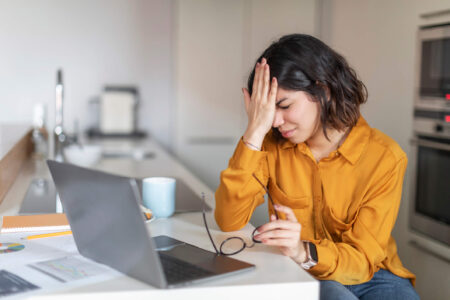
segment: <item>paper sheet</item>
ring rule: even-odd
[[[0,243],[18,243],[26,246],[23,250],[8,253],[0,254],[0,268],[17,265],[18,263],[25,264],[51,259],[57,257],[61,257],[78,253],[74,240],[72,235],[54,237],[31,240],[24,240],[23,238],[31,234],[29,233],[9,233],[9,234],[0,234]]]
[[[32,268],[55,279],[56,280],[62,282],[71,282],[77,280],[85,279],[89,277],[98,276],[108,272],[106,268],[98,264],[94,264],[86,259],[81,259],[75,255],[69,256],[35,263],[27,266]]]
[[[40,293],[45,293],[108,280],[125,275],[107,266],[95,262],[80,255],[78,252],[72,235],[54,237],[31,240],[22,239],[30,233],[15,233],[13,234],[4,234],[0,235],[0,243],[18,243],[25,246],[22,250],[0,254],[0,297],[10,299],[22,298],[26,295]]]

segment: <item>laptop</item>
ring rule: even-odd
[[[80,254],[95,261],[109,266],[129,276],[159,288],[172,288],[239,273],[253,269],[254,265],[235,259],[202,249],[190,244],[166,236],[150,237],[150,233],[139,206],[140,196],[136,180],[76,166],[71,164],[47,160],[48,165],[65,212],[71,227],[76,245]]]

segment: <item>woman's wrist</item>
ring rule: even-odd
[[[249,148],[256,151],[261,151],[261,147],[259,147],[247,141],[243,138],[243,143]]]
[[[296,263],[301,264],[306,262],[308,258],[307,249],[308,245],[307,242],[301,241],[299,242],[299,250],[298,255],[292,258]]]
[[[250,129],[247,129],[243,136],[243,142],[250,148],[254,150],[260,151],[261,149],[265,134],[261,134],[257,132]]]

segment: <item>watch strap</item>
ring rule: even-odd
[[[301,267],[306,270],[307,270],[313,267],[317,264],[318,260],[317,259],[317,251],[316,247],[313,243],[309,242],[305,242],[306,244],[305,251],[306,249],[306,254],[307,258],[305,262],[301,263]]]
[[[317,264],[318,260],[317,249],[315,244],[310,242],[308,242],[309,246],[309,251],[311,259],[315,261]]]

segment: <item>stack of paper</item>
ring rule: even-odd
[[[70,226],[65,214],[41,214],[37,215],[31,215],[9,216],[3,216],[3,224],[0,233],[24,232],[35,231],[62,230],[69,230]]]

